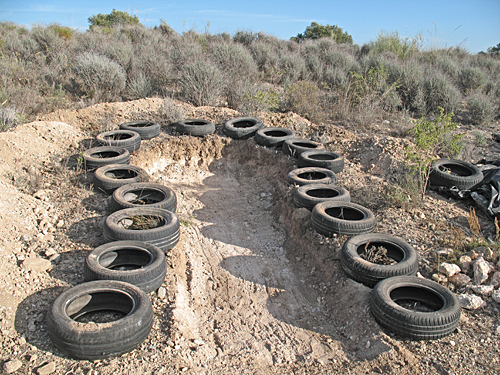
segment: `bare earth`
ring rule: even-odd
[[[339,252],[345,238],[326,238],[312,231],[308,210],[295,208],[291,199],[293,188],[286,183],[286,174],[295,167],[293,160],[276,151],[257,146],[253,140],[237,141],[223,136],[221,123],[239,114],[229,109],[185,106],[186,117],[215,120],[218,134],[202,138],[175,135],[173,126],[164,122],[158,110],[162,99],[149,99],[123,103],[103,104],[75,111],[59,111],[0,135],[0,365],[12,365],[16,359],[22,364],[16,373],[25,374],[41,372],[47,364],[53,374],[279,374],[491,374],[500,373],[499,326],[499,305],[486,296],[487,306],[475,311],[463,310],[459,330],[444,339],[426,342],[409,342],[382,330],[370,314],[368,303],[370,289],[347,278],[339,267]],[[107,213],[108,196],[92,189],[92,175],[75,167],[79,153],[88,147],[97,133],[119,127],[120,123],[144,118],[163,124],[162,135],[143,143],[130,162],[147,170],[153,180],[172,188],[177,193],[181,233],[180,243],[167,254],[166,297],[150,294],[155,313],[155,322],[149,338],[131,353],[101,361],[79,361],[68,358],[52,345],[47,335],[45,317],[48,306],[60,292],[83,281],[83,262],[87,253],[104,242],[101,225]],[[383,136],[357,135],[338,127],[320,128],[291,113],[264,117],[265,125],[292,128],[298,136],[322,141],[346,157],[346,169],[338,175],[339,183],[350,191],[353,201],[372,209],[378,218],[377,232],[402,236],[419,251],[420,273],[430,279],[439,261],[435,251],[454,247],[458,230],[466,237],[471,235],[466,218],[470,202],[457,202],[429,192],[422,207],[406,210],[396,207],[387,201],[388,183],[403,174],[404,140]],[[493,221],[478,213],[484,235],[495,235]],[[493,140],[473,156],[489,156],[497,152]]]

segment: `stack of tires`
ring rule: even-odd
[[[96,139],[102,144],[83,153],[84,167],[94,171],[94,185],[99,190],[112,195],[110,207],[112,213],[106,218],[103,230],[106,243],[91,251],[86,258],[84,266],[85,282],[69,289],[58,296],[50,306],[47,316],[47,328],[49,336],[56,347],[73,358],[95,360],[119,355],[131,351],[148,337],[153,323],[153,311],[151,302],[147,294],[156,291],[163,283],[166,273],[166,252],[178,243],[180,235],[179,221],[175,213],[177,206],[177,197],[171,189],[160,184],[146,182],[150,179],[143,169],[129,165],[130,155],[140,147],[141,138],[149,139],[159,134],[159,126],[148,121],[121,124],[120,130],[99,134]],[[109,313],[102,322],[84,322],[90,313],[95,321],[101,314]],[[120,316],[113,321],[110,317]]]

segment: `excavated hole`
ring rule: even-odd
[[[404,287],[396,288],[390,292],[390,298],[400,306],[408,310],[418,312],[434,312],[444,308],[444,302],[438,295],[431,291],[426,289],[412,286],[406,286]]]
[[[150,189],[138,189],[134,190],[129,190],[124,196],[125,201],[132,204],[140,204],[145,205],[154,204],[163,201],[165,197],[164,194],[156,190]]]
[[[340,219],[350,221],[356,221],[363,220],[365,216],[364,217],[363,213],[358,210],[353,209],[349,207],[333,207],[325,210],[325,213],[330,216]]]
[[[333,198],[339,196],[339,195],[338,191],[331,189],[311,189],[306,192],[306,194],[312,197],[319,198]]]
[[[309,180],[320,180],[326,178],[327,176],[325,173],[321,172],[306,172],[298,174],[298,176],[300,179]]]
[[[398,247],[386,242],[370,242],[362,245],[357,248],[357,252],[361,258],[366,260],[372,263],[384,265],[391,265],[396,264],[403,260],[404,254],[399,247]]]
[[[129,295],[123,292],[115,291],[96,291],[96,292],[83,295],[69,302],[66,306],[66,314],[72,319],[78,322],[85,323],[93,322],[96,323],[105,323],[115,321],[120,319],[127,315],[134,308],[134,302]]]
[[[113,141],[120,140],[124,140],[132,138],[133,135],[128,133],[119,133],[117,134],[107,135],[103,137],[106,140],[115,140]]]
[[[448,174],[462,177],[471,176],[472,174],[471,170],[462,166],[453,164],[444,164],[439,166],[439,170],[444,173]]]
[[[123,219],[118,222],[118,225],[125,229],[132,230],[145,230],[157,228],[165,225],[165,220],[162,216],[148,215],[139,215]]]
[[[327,154],[312,154],[314,155],[309,155],[309,158],[314,160],[323,161],[335,160],[336,158],[335,156]]]
[[[120,153],[115,151],[104,151],[102,152],[96,152],[91,154],[90,156],[94,158],[101,158],[103,159],[116,157],[120,155]]]
[[[115,170],[104,173],[105,176],[109,178],[116,179],[130,179],[134,178],[138,176],[138,174],[136,171],[127,169],[119,169]]]
[[[233,123],[233,127],[238,128],[249,128],[255,125],[255,123],[251,121],[246,121],[242,120],[244,121],[238,121]]]
[[[99,265],[105,268],[112,270],[124,271],[142,268],[150,264],[153,260],[150,253],[143,250],[132,248],[125,248],[108,252],[101,255],[98,260]]]
[[[284,131],[278,130],[272,130],[270,131],[265,131],[264,134],[270,137],[284,137],[288,135],[288,133]]]

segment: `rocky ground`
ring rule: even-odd
[[[346,157],[346,169],[338,175],[339,184],[349,190],[353,201],[373,210],[377,218],[377,232],[401,236],[418,250],[420,276],[437,280],[461,296],[463,307],[459,328],[452,335],[436,341],[408,341],[383,330],[370,315],[368,303],[370,289],[347,278],[339,267],[339,253],[345,237],[325,238],[312,230],[308,211],[292,205],[292,187],[286,183],[286,174],[296,166],[295,161],[279,152],[256,145],[253,140],[236,141],[222,135],[221,124],[239,113],[225,108],[193,107],[178,102],[186,118],[203,118],[217,122],[217,134],[203,138],[178,136],[163,114],[161,98],[122,103],[102,104],[74,111],[59,111],[0,135],[0,326],[1,336],[0,363],[6,373],[36,374],[231,374],[317,374],[330,373],[359,374],[491,374],[500,373],[499,270],[495,223],[477,208],[480,235],[470,226],[472,201],[460,201],[429,192],[422,202],[405,202],[395,199],[396,184],[405,175],[404,148],[408,141],[386,135],[359,135],[337,126],[317,126],[292,113],[267,115],[263,118],[265,125],[292,128],[298,136],[320,141]],[[178,197],[178,215],[182,223],[180,243],[167,254],[168,270],[163,287],[150,295],[155,314],[154,328],[146,341],[135,350],[120,357],[97,361],[71,360],[54,347],[47,336],[45,317],[49,305],[63,290],[83,282],[84,256],[103,243],[102,225],[110,198],[92,187],[92,174],[79,169],[78,158],[99,132],[116,128],[121,122],[146,119],[162,124],[162,135],[143,143],[130,162],[145,169],[154,180],[172,188]],[[465,129],[471,145],[468,149],[469,159],[494,158],[499,149],[491,136],[493,128]],[[485,238],[490,240],[490,246],[478,243]]]

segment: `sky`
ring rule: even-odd
[[[313,22],[338,26],[351,35],[355,44],[362,45],[375,39],[382,32],[398,32],[401,37],[412,37],[421,34],[426,48],[445,48],[459,46],[474,54],[500,43],[500,0],[383,0],[373,1],[351,0],[282,1],[262,0],[247,1],[229,0],[210,1],[192,0],[175,1],[163,0],[149,0],[132,3],[103,0],[72,1],[62,0],[46,0],[42,1],[24,0],[11,1],[0,0],[0,21],[9,21],[29,27],[34,24],[48,24],[55,23],[83,31],[88,30],[88,17],[101,13],[108,14],[114,9],[138,16],[141,23],[147,27],[158,26],[163,19],[178,33],[193,29],[200,33],[207,30],[212,34],[225,32],[232,35],[239,30],[263,32],[285,40],[302,32]]]

